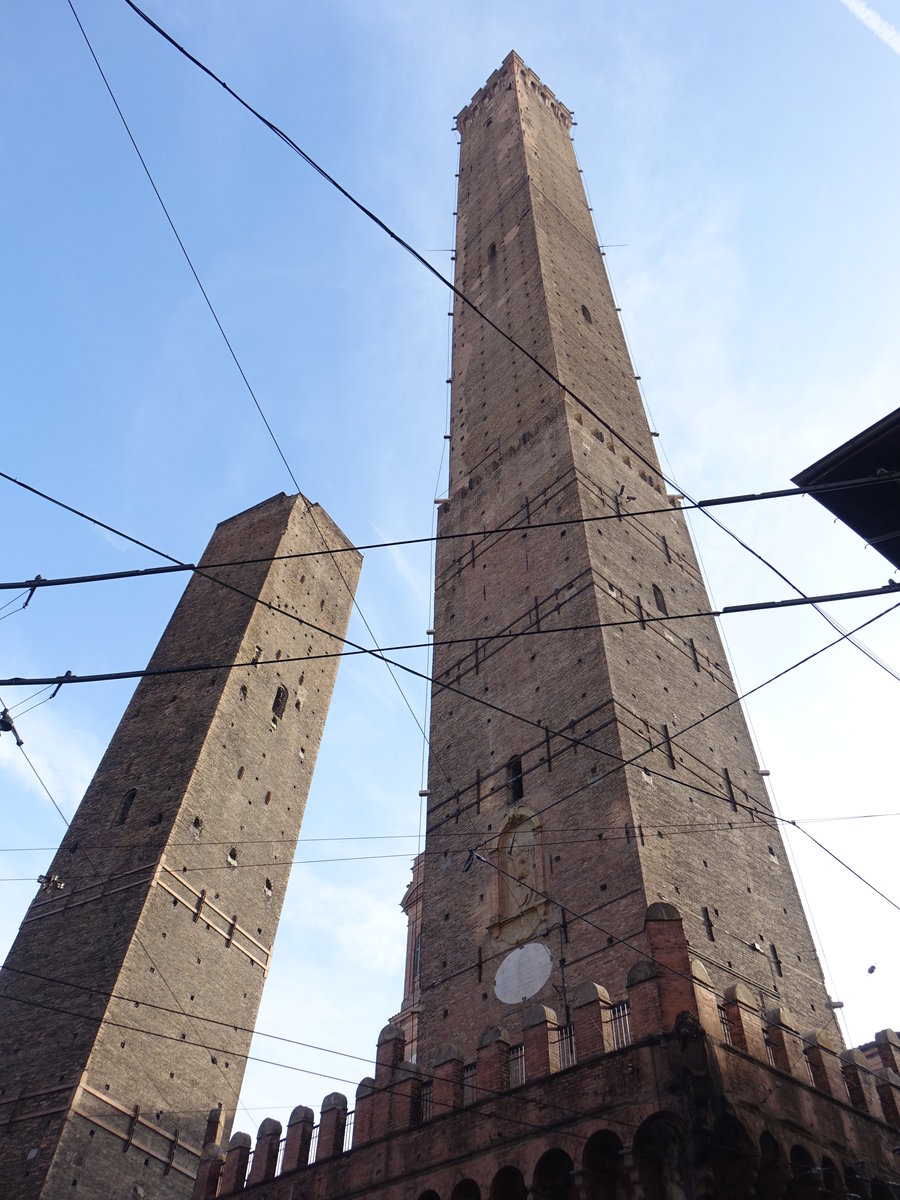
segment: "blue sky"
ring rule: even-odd
[[[900,52],[859,1],[595,0],[554,10],[541,3],[257,3],[148,1],[149,13],[443,270],[450,270],[456,161],[452,118],[513,47],[576,114],[575,142],[659,444],[680,487],[700,497],[786,486],[791,475],[900,403],[898,339]],[[217,521],[291,485],[174,240],[65,1],[11,7],[0,54],[3,123],[2,470],[179,558],[196,560]],[[77,11],[207,291],[300,484],[359,543],[429,534],[445,478],[449,300],[441,286],[118,1],[78,0]],[[405,928],[398,909],[418,831],[423,739],[392,681],[376,663],[351,659],[342,666],[258,1026],[365,1057],[400,1000]],[[847,644],[760,693],[749,708],[779,808],[789,818],[830,820],[804,826],[896,901],[896,818],[857,819],[900,810],[892,761],[899,682]],[[46,591],[0,624],[0,676],[138,669],[146,663],[184,583],[171,577]],[[831,978],[856,1043],[898,1020],[897,913],[796,831],[789,835]],[[723,519],[809,593],[880,585],[892,569],[807,499],[729,509]],[[2,481],[4,580],[156,566],[153,557]],[[18,719],[27,752],[64,811],[72,812],[126,703],[132,684],[75,686]],[[0,944],[10,942],[63,825],[9,737],[1,737]],[[430,550],[370,550],[357,597],[381,644],[420,641],[430,622]],[[351,1086],[302,1074],[306,1069],[356,1081],[367,1065],[257,1040],[253,1052],[298,1069],[250,1067],[239,1128]],[[749,688],[831,639],[830,627],[812,613],[733,616],[724,627],[739,681]],[[780,598],[788,591],[769,571],[699,517],[693,522],[716,604]],[[900,672],[900,613],[867,629],[865,643]],[[880,611],[871,602],[832,606],[846,627]],[[900,0],[876,0],[881,21],[900,28]],[[404,681],[410,705],[424,720],[425,685]],[[5,687],[1,698],[12,707],[28,694]]]

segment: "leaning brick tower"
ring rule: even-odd
[[[449,494],[439,511],[427,837],[415,938],[415,1017],[418,1060],[427,1071],[448,1042],[472,1060],[478,1033],[493,1024],[520,1043],[527,1011],[551,1006],[562,1023],[577,985],[596,980],[615,1002],[624,998],[630,970],[653,959],[644,926],[647,910],[682,918],[692,957],[703,965],[716,992],[741,983],[762,1010],[784,1007],[841,1045],[822,974],[715,622],[699,614],[711,608],[678,499],[667,495],[573,151],[570,113],[514,53],[456,118],[461,139],[455,277],[460,291],[556,378],[549,376],[459,300],[454,313]]]
[[[0,974],[0,1193],[10,1199],[168,1200],[189,1195],[204,1141],[229,1133],[339,660],[333,653],[346,632],[361,559],[323,510],[300,497],[281,494],[219,525],[155,652],[47,874],[65,886],[37,894]],[[220,1106],[219,1121],[206,1125],[210,1098]],[[187,663],[200,669],[169,673]]]

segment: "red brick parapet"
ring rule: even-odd
[[[584,981],[575,990],[572,1001],[571,1009],[577,1053],[580,1060],[585,1060],[613,1049],[613,1043],[610,1019],[611,1002],[607,990],[597,983]]]
[[[779,1007],[766,1010],[763,1015],[767,1038],[772,1052],[773,1064],[778,1068],[806,1082],[810,1082],[804,1059],[804,1045],[801,1032],[792,1013],[787,1008]]]
[[[858,1049],[847,1049],[840,1054],[843,1075],[851,1103],[854,1107],[880,1117],[881,1107],[874,1075],[870,1065],[864,1054]]]
[[[814,1085],[818,1090],[841,1100],[846,1100],[848,1093],[841,1067],[841,1061],[834,1047],[826,1036],[820,1031],[813,1030],[803,1035],[804,1051]]]
[[[485,1096],[509,1090],[509,1061],[510,1039],[507,1031],[496,1026],[488,1026],[479,1036],[476,1046],[476,1076],[477,1100]]]
[[[282,1171],[291,1170],[308,1163],[314,1120],[313,1110],[305,1106],[296,1106],[291,1113],[288,1122]]]
[[[527,1008],[523,1017],[523,1033],[526,1071],[528,1079],[539,1078],[558,1071],[560,1067],[558,1042],[556,1035],[558,1027],[557,1015],[553,1009],[542,1005],[532,1005]]]
[[[322,1105],[319,1128],[319,1134],[316,1151],[316,1163],[343,1154],[344,1139],[347,1117],[347,1098],[343,1094],[335,1092],[325,1097]]]
[[[763,1062],[767,1061],[766,1040],[761,1023],[758,1004],[748,987],[742,983],[736,983],[725,988],[723,1005],[733,1045],[740,1050]]]
[[[464,1061],[462,1051],[455,1044],[445,1043],[439,1046],[434,1057],[432,1072],[432,1113],[435,1117],[463,1107],[464,1087],[463,1081]]]
[[[248,1165],[251,1149],[251,1140],[250,1135],[242,1132],[235,1132],[230,1139],[221,1174],[219,1188],[219,1194],[226,1194],[243,1189],[245,1185]]]

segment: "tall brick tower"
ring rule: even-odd
[[[0,1192],[11,1200],[175,1198],[189,1195],[204,1140],[230,1129],[339,658],[323,656],[339,648],[348,622],[361,559],[319,506],[281,494],[219,525],[151,660],[150,671],[193,664],[204,669],[147,676],[140,682],[47,874],[65,887],[37,893],[0,975]],[[221,1104],[221,1128],[207,1130],[208,1099]]]
[[[416,998],[418,1062],[430,1068],[442,1043],[456,1044],[471,1061],[479,1031],[496,1024],[519,1043],[528,1006],[551,1006],[562,1018],[580,981],[598,981],[614,1001],[625,998],[629,970],[654,959],[643,927],[648,906],[661,902],[680,911],[693,958],[704,964],[716,991],[741,982],[764,1010],[785,1006],[841,1044],[810,934],[743,716],[733,683],[714,619],[695,615],[711,608],[677,499],[667,496],[573,152],[570,113],[514,53],[456,118],[461,139],[456,257],[459,289],[560,381],[559,386],[463,303],[454,312],[450,489],[439,511],[427,839],[421,891],[421,952],[410,956],[420,973],[405,991]]]

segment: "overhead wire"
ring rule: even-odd
[[[890,472],[879,476],[870,476],[839,484],[716,497],[689,503],[634,510],[624,509],[615,513],[540,521],[533,520],[472,531],[452,532],[367,543],[352,543],[346,546],[219,561],[206,564],[207,569],[313,558],[341,554],[428,544],[442,541],[483,539],[497,535],[600,524],[609,521],[621,521],[653,515],[667,515],[675,511],[688,512],[693,509],[718,505],[742,504],[899,481],[900,472]],[[53,578],[36,577],[28,580],[0,581],[0,591],[24,589],[28,591],[98,582],[116,581],[195,571],[196,564],[175,561],[167,566],[131,569]],[[0,478],[27,488],[19,479],[0,471]]]
[[[881,617],[892,611],[899,606],[895,605],[858,626],[857,629],[841,635],[839,638],[814,652],[772,677],[739,696],[728,702],[711,713],[706,715],[699,720],[679,731],[679,736],[681,736],[688,730],[709,719],[750,695],[773,682],[777,679],[782,677],[789,672],[804,664],[828,649],[849,637],[854,633],[870,624]],[[496,710],[516,719],[535,726],[544,729],[545,727],[534,721],[522,717],[486,700],[482,697],[476,696],[453,687],[450,685],[432,679],[432,683],[443,688]],[[37,679],[26,681],[15,681],[21,683],[26,683],[30,686],[36,683],[46,684],[53,683],[70,683],[82,681],[87,681],[93,677],[86,676],[79,677],[71,675],[65,676],[55,677],[51,679]],[[26,486],[29,491],[33,491],[56,504],[89,520],[106,528],[112,532],[119,533],[113,527],[88,516],[49,496],[45,493],[41,493],[36,489]],[[574,739],[569,735],[560,731],[552,731],[555,735],[578,744],[585,745],[592,749],[596,749],[596,747],[591,747],[581,739]],[[103,677],[112,678],[130,678],[139,677],[142,673],[110,673]],[[216,582],[247,596],[256,602],[265,603],[257,600],[259,599],[247,593],[245,593],[224,581],[215,580],[214,577],[210,577]],[[209,664],[201,668],[174,668],[160,669],[167,673],[176,673],[180,670],[191,669],[210,669]],[[400,669],[415,674],[421,674],[412,668],[400,663],[395,663]],[[659,743],[654,747],[650,747],[644,751],[632,761],[636,761],[651,750],[658,748],[663,743]],[[270,604],[267,606],[293,618],[299,620],[294,614],[288,613]],[[360,652],[373,654],[375,653],[367,648],[355,647]],[[613,768],[613,770],[623,769],[625,765],[630,765],[630,762],[624,762]],[[9,680],[0,680],[0,686],[6,686],[14,681]],[[547,807],[552,807],[567,797],[563,797],[553,802]],[[158,554],[163,557],[170,557],[162,552],[154,549],[153,552]],[[607,776],[601,776],[595,781],[591,782],[590,786]],[[198,573],[202,575],[205,573],[198,567]],[[230,667],[241,665],[232,663],[227,665]],[[673,781],[678,782],[682,782],[673,777]],[[279,661],[291,661],[283,658]],[[122,535],[127,537],[131,540],[130,535]],[[153,549],[145,544],[145,548]],[[61,809],[59,814],[62,816]],[[871,885],[875,891],[874,885]]]
[[[226,1046],[208,1046],[206,1042],[196,1042],[171,1033],[148,1029],[109,1019],[106,1023],[109,1027],[183,1045],[189,1045],[242,1060],[280,1068],[302,1074],[355,1086],[358,1081],[286,1062],[282,1059],[271,1060]],[[529,1097],[529,1105],[539,1109],[558,1113],[571,1120],[595,1119],[603,1115],[603,1120],[635,1131],[639,1123],[595,1107],[583,1110],[539,1097]],[[146,1001],[79,985],[71,981],[19,971],[19,973],[40,981],[84,991],[111,999],[181,1016],[183,1012]],[[539,1124],[521,1117],[495,1113],[486,1113],[465,1102],[453,1107],[458,1111],[466,1110],[476,1119],[488,1119],[546,1132],[548,1127],[546,1121]],[[275,1034],[261,1032],[260,1036],[300,1048],[371,1064],[373,1059]],[[25,1006],[84,1020],[94,1020],[89,1014],[40,1001],[7,994],[3,997]],[[506,1098],[508,1091],[475,1083],[474,1090],[479,1099]],[[234,1032],[256,1032],[247,1027],[230,1025],[212,1018],[194,1017],[197,1021],[230,1028]],[[641,956],[654,964],[686,979],[686,975],[642,952]],[[434,1073],[420,1068],[418,1073],[423,1081],[430,1082],[436,1079]],[[391,1091],[396,1084],[392,1082],[375,1091]],[[862,1070],[874,1076],[875,1072],[870,1068],[861,1066]],[[578,1140],[584,1140],[585,1135],[575,1134]],[[196,1113],[204,1110],[187,1110]]]
[[[67,0],[79,29],[142,166],[181,250],[245,386],[297,491],[301,496],[311,521],[326,549],[331,549],[317,521],[313,507],[305,497],[230,341],[165,204],[90,41],[71,0]],[[351,587],[341,568],[338,558],[332,555],[332,562],[350,599],[353,608],[359,616],[376,649],[379,649],[377,639],[355,595],[355,588]],[[404,703],[427,743],[428,736],[400,683],[391,664],[381,656],[389,674]]]
[[[486,325],[495,331],[612,435],[642,463],[672,487],[678,486],[660,471],[658,464],[653,462],[617,430],[589,404],[560,380],[558,376],[520,342],[491,318],[450,279],[435,267],[405,239],[347,189],[278,126],[267,118],[222,79],[209,67],[184,47],[132,0],[124,0],[129,8],[178,52],[221,87],[239,104],[283,142],[332,187],[447,288]],[[782,572],[711,513],[701,509],[718,527],[770,570],[802,598],[806,594]],[[900,674],[880,659],[866,647],[847,634],[847,640],[880,667],[900,682]],[[815,604],[814,609],[837,631],[847,633],[823,610]],[[684,492],[685,498],[694,503],[689,493]]]
[[[130,4],[130,7],[134,8],[136,11],[140,13],[140,12],[134,4]],[[843,635],[849,638],[852,635],[846,634]],[[789,583],[791,582],[787,580],[786,581],[786,577],[782,576],[782,578],[785,578],[785,581]],[[126,2],[130,3],[130,0],[126,0]],[[839,639],[837,640],[843,640],[843,638]],[[794,589],[797,590],[799,593],[799,589]],[[832,645],[837,643],[829,643],[832,644]],[[763,558],[761,561],[765,561]],[[793,587],[795,585],[789,585]],[[730,532],[728,531],[726,530],[726,532]],[[872,619],[876,619],[878,618],[874,618]],[[151,24],[153,23],[151,22],[150,22]],[[750,548],[748,547],[747,547],[748,549]],[[822,651],[817,652],[818,653]],[[74,13],[74,8],[73,11]],[[143,15],[145,14],[140,14]],[[202,64],[197,64],[200,65]],[[769,565],[771,564],[766,564]],[[884,614],[879,614],[882,615]],[[170,38],[169,40],[171,40]],[[194,61],[196,61],[195,59]],[[220,80],[219,82],[221,82]],[[223,86],[225,86],[224,84]],[[539,363],[538,365],[540,365]],[[562,386],[561,384],[560,386]],[[594,415],[596,415],[595,413]],[[758,555],[757,557],[759,557]],[[464,692],[463,694],[465,694]],[[199,280],[198,281],[199,283]]]
[[[70,822],[63,812],[49,788],[19,741],[17,746],[68,830]],[[160,979],[175,999],[178,998],[162,973],[158,968],[136,929],[134,939],[151,963]],[[98,879],[103,878],[84,847],[79,847],[94,875]],[[154,1088],[162,1100],[163,1096],[149,1072],[144,1071],[149,1083]],[[107,958],[111,953],[110,945],[104,941],[103,945]],[[239,1105],[240,1099],[232,1085],[231,1089]],[[0,698],[0,706],[4,703]],[[183,1014],[189,1019],[189,1014]],[[7,993],[3,994],[9,998]]]
[[[0,678],[0,686],[56,686],[116,681],[255,666],[291,663],[363,655],[379,658],[402,670],[411,672],[442,688],[450,687],[425,672],[416,672],[405,664],[385,659],[385,654],[440,646],[477,645],[484,647],[494,642],[607,629],[635,625],[643,626],[809,605],[825,599],[832,601],[868,599],[895,594],[900,590],[900,583],[892,582],[881,587],[829,594],[824,597],[798,597],[772,601],[760,601],[714,609],[659,615],[648,614],[616,621],[582,622],[574,625],[534,627],[477,636],[466,636],[392,645],[378,649],[361,646],[335,634],[330,635],[350,648],[304,655],[285,656],[275,659],[258,659],[225,663],[185,663],[153,668],[137,668],[125,671],[76,674],[70,671],[63,675]],[[283,609],[269,605],[273,612],[293,618],[319,632],[326,631]],[[227,587],[225,582],[205,575],[205,569],[197,568],[198,575]],[[479,703],[487,703],[476,696],[460,692]],[[840,640],[851,636],[845,631]]]
[[[494,322],[456,286],[454,281],[448,279],[374,213],[355,197],[277,126],[266,118],[221,79],[208,67],[183,47],[131,0],[125,0],[129,7],[178,51],[223,88],[237,101],[293,150],[331,185],[450,289],[457,298],[473,310],[479,318],[507,340],[602,425],[613,434],[646,465],[655,470],[659,469],[615,430],[585,402],[568,388],[543,364],[513,337]],[[733,538],[748,552],[773,571],[804,600],[811,602],[816,609],[833,627],[841,632],[840,640],[848,640],[896,678],[900,679],[897,673],[852,638],[855,631],[842,630],[818,605],[818,601],[810,600],[789,578],[711,514],[707,513],[717,526]],[[666,479],[671,486],[678,486]]]
[[[187,56],[193,62],[223,86],[232,95],[246,107],[275,133],[284,140],[312,166],[330,182],[334,186],[352,202],[378,224],[396,240],[398,240],[402,246],[420,260],[424,266],[439,277],[454,293],[456,295],[473,309],[479,317],[480,319],[484,320],[504,336],[515,346],[522,352],[526,354],[536,365],[553,379],[561,387],[565,386],[557,378],[532,355],[515,341],[511,336],[497,326],[469,300],[463,294],[459,289],[457,289],[453,281],[448,280],[433,268],[430,264],[414,251],[412,247],[402,239],[401,239],[395,234],[369,210],[367,209],[348,192],[344,189],[329,175],[294,143],[280,130],[269,122],[260,114],[239,97],[236,93],[220,80],[207,68],[170,37],[164,30],[154,22],[135,5],[130,0],[126,0],[130,7],[149,24],[160,33],[174,46],[181,52]],[[149,172],[131,133],[126,121],[117,102],[116,101],[108,82],[96,57],[78,18],[74,8],[69,0],[70,7],[78,23],[82,33],[87,43],[96,64],[100,72],[109,93],[115,104],[121,118],[125,126],[134,147],[139,156],[150,181],[153,186],[159,200],[168,219],[173,231],[178,239],[187,260],[194,274],[198,284],[203,292],[205,298],[207,298],[207,302],[209,303],[208,299],[200,281],[194,270],[189,257],[173,224],[166,208]],[[596,413],[578,397],[573,393],[569,392],[569,393],[575,401],[579,403],[607,428],[614,433],[616,432],[609,425],[602,421],[598,414]],[[804,595],[801,590],[794,585],[781,572],[775,572],[787,583],[803,598],[803,600],[811,603],[815,606],[817,602],[816,600],[810,600],[806,597]],[[617,434],[620,440],[637,454],[646,464],[652,468],[654,465],[625,441],[621,437],[621,435]],[[766,560],[759,555],[743,542],[741,542],[742,545],[762,561],[766,563],[766,565],[771,567],[771,564],[767,563]],[[720,522],[716,521],[717,524],[727,532],[731,532]],[[407,699],[406,703],[415,719],[417,719]],[[225,336],[224,332],[216,316],[216,321],[219,326],[223,336]],[[244,380],[253,395],[252,389],[244,375]],[[240,370],[240,366],[232,349],[232,356],[235,357],[235,361]],[[260,407],[260,414],[265,421],[265,417]],[[427,738],[424,729],[420,726],[422,730],[423,736]],[[210,303],[210,308],[214,316],[216,315]],[[271,429],[266,420],[266,425],[271,434]],[[852,640],[852,634],[846,634],[846,636]],[[396,683],[399,689],[399,681],[394,677]],[[277,440],[274,439],[274,434],[271,435],[275,441],[276,446],[278,446]],[[227,337],[225,339],[229,346],[231,350],[230,342],[229,344]],[[885,664],[880,663],[880,659],[875,661],[879,661],[879,665],[885,666]],[[299,487],[294,479],[295,486]],[[828,619],[827,614],[822,614]],[[280,454],[281,452],[280,447],[278,447]],[[285,465],[288,466],[285,458]],[[354,600],[354,606],[356,603],[355,598]],[[241,369],[241,373],[243,377],[243,372]],[[259,409],[258,400],[257,402],[256,402]],[[284,456],[282,452],[282,457],[284,460]],[[370,635],[371,633],[371,629],[369,629]],[[392,677],[393,675],[393,671],[391,671]],[[256,400],[255,395],[253,400]],[[383,655],[379,656],[383,658]],[[401,688],[401,694],[403,694]]]
[[[737,703],[811,660],[828,649],[851,637],[855,633],[871,624],[900,606],[898,603],[862,623],[853,630],[843,633],[836,639],[808,655],[766,680],[745,692],[679,731],[679,736]],[[385,657],[369,648],[358,646],[346,639],[339,638],[331,632],[305,622],[295,614],[290,613],[241,590],[223,580],[218,580],[213,576],[206,576],[205,571],[198,567],[195,572],[229,589],[247,597],[255,603],[262,603],[268,608],[298,621],[350,646],[359,653],[365,653],[375,657]],[[507,716],[546,731],[546,727],[533,720],[525,718],[487,700],[483,697],[474,695],[432,678],[432,684],[502,713]],[[70,675],[50,678],[36,678],[28,680],[0,680],[0,686],[7,686],[12,684],[33,686],[34,684],[65,683],[96,681],[102,676],[79,676]],[[111,532],[120,533],[115,528],[88,515],[28,485],[23,485],[28,490],[73,513],[105,528]],[[116,673],[105,673],[101,678],[137,678],[145,674],[162,673],[171,674],[186,670],[211,669],[210,664],[200,667],[162,668],[155,671]],[[588,748],[598,750],[581,739],[577,739],[562,731],[550,731],[553,736],[558,736],[575,744],[584,745]],[[654,749],[658,749],[662,743],[658,743],[641,752],[635,759],[619,763],[613,770],[620,770],[629,765]],[[425,675],[413,668],[395,661],[391,664],[404,671],[414,675]],[[139,543],[153,552],[172,561],[170,556],[144,543]],[[546,807],[553,807],[569,797],[561,797]],[[593,786],[606,775],[598,777],[586,786]],[[232,663],[227,665],[228,670],[242,664]],[[129,535],[122,535],[132,541],[139,541]],[[882,590],[895,590],[892,585]],[[683,783],[675,777],[672,777],[674,782]],[[283,657],[280,662],[292,661]],[[869,884],[875,891],[874,885]],[[310,658],[319,656],[305,656]]]

